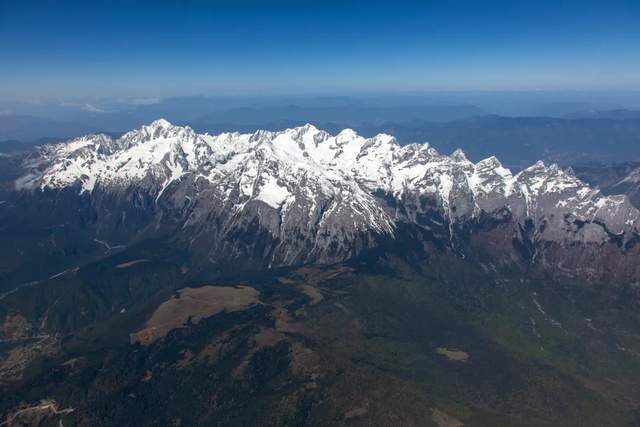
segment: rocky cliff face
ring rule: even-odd
[[[449,156],[440,154],[425,142],[402,146],[391,136],[382,134],[366,139],[347,129],[334,136],[310,125],[278,132],[259,131],[252,134],[227,133],[218,135],[198,134],[188,127],[174,126],[162,119],[115,139],[102,135],[92,135],[44,148],[24,162],[24,176],[16,181],[17,190],[37,193],[75,192],[79,198],[89,199],[97,214],[96,238],[114,245],[127,243],[133,238],[166,231],[204,262],[235,262],[262,267],[335,262],[354,257],[386,240],[402,244],[398,228],[407,226],[431,235],[445,247],[464,254],[465,242],[489,228],[497,230],[508,245],[500,251],[515,251],[530,263],[540,262],[557,267],[558,257],[575,259],[567,269],[580,272],[584,267],[580,253],[610,253],[622,265],[632,264],[640,226],[640,212],[623,196],[607,196],[581,182],[571,171],[540,162],[514,175],[493,156],[474,164],[459,150]],[[637,275],[637,268],[628,267],[627,275]]]

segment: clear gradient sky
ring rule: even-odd
[[[0,99],[21,100],[39,98],[131,96],[144,97],[208,94],[346,93],[371,90],[392,91],[433,90],[615,90],[640,89],[640,0],[522,1],[461,0],[453,1],[200,1],[0,0]]]

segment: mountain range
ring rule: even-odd
[[[182,125],[188,125],[199,133],[217,134],[227,132],[253,133],[259,130],[277,131],[281,129],[299,127],[310,121],[318,127],[337,134],[344,128],[352,128],[364,137],[372,137],[380,133],[392,134],[402,146],[418,141],[428,141],[440,152],[449,153],[460,147],[474,163],[495,154],[505,166],[517,172],[540,160],[565,166],[590,162],[616,163],[639,160],[636,147],[640,142],[640,122],[633,111],[616,111],[595,113],[583,116],[561,117],[511,117],[491,115],[462,107],[401,107],[377,108],[347,107],[328,109],[326,114],[320,114],[321,108],[306,108],[292,106],[275,108],[242,108],[201,116],[188,116],[178,121]],[[0,115],[0,153],[30,149],[34,145],[62,141],[92,132],[105,131],[114,138],[125,133],[123,129],[139,127],[141,123],[148,123],[148,116],[158,117],[153,111],[143,116],[123,113],[127,120],[113,122],[103,113],[74,127],[64,123],[49,124],[43,119],[20,116]]]
[[[227,265],[238,263],[263,267],[339,262],[361,254],[366,250],[397,240],[404,226],[464,254],[466,241],[487,223],[532,246],[537,262],[555,264],[554,251],[577,244],[585,247],[608,245],[619,247],[620,260],[633,259],[625,254],[637,241],[640,214],[625,196],[607,196],[580,181],[572,171],[538,162],[514,175],[492,156],[473,164],[460,149],[449,156],[440,154],[428,144],[401,145],[390,135],[382,134],[365,139],[348,128],[334,136],[309,125],[278,132],[260,131],[250,134],[228,133],[213,136],[158,120],[115,139],[102,134],[79,138],[62,144],[45,146],[24,161],[25,173],[15,181],[20,194],[43,194],[53,198],[62,193],[94,209],[96,228],[92,237],[114,246],[127,244],[133,239],[168,231],[197,257]],[[582,261],[570,267],[583,272]],[[627,266],[635,273],[632,261]]]
[[[402,144],[384,132],[367,138],[348,128],[332,134],[309,124],[284,130],[207,134],[160,119],[120,135],[93,134],[0,158],[0,260],[0,406],[9,425],[39,420],[92,425],[103,423],[156,425],[170,418],[174,423],[240,425],[388,424],[421,425],[633,425],[640,417],[635,403],[640,397],[640,338],[636,313],[640,302],[640,212],[627,196],[611,189],[633,181],[638,171],[630,166],[604,186],[606,173],[537,161],[514,174],[493,155],[473,163],[461,149],[445,155],[427,143]]]

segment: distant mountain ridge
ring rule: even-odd
[[[366,135],[383,132],[395,135],[401,141],[431,141],[433,145],[443,152],[450,152],[459,147],[463,148],[469,157],[475,161],[495,154],[503,163],[512,169],[521,170],[537,160],[542,160],[567,166],[578,163],[597,162],[617,163],[633,160],[640,161],[640,119],[619,120],[607,118],[577,118],[573,119],[541,117],[519,117],[483,116],[444,123],[430,123],[418,120],[404,123],[390,123],[373,126],[361,126],[356,129]]]

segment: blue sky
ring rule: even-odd
[[[0,0],[0,98],[16,100],[85,97],[162,97],[178,95],[328,93],[339,94],[370,91],[467,90],[640,90],[640,0],[578,1],[414,1],[208,1],[60,1]]]

